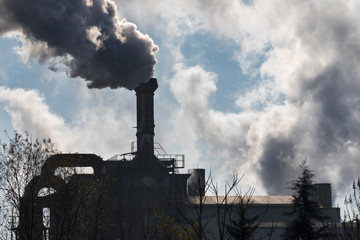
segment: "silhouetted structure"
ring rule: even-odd
[[[105,161],[97,155],[91,154],[60,154],[49,157],[42,167],[41,175],[33,178],[27,186],[20,201],[19,220],[18,226],[14,230],[17,239],[21,240],[50,239],[70,239],[74,240],[89,239],[141,239],[140,235],[146,234],[152,224],[154,213],[165,210],[166,214],[175,217],[188,214],[199,206],[197,199],[201,198],[205,213],[201,217],[208,221],[207,232],[217,231],[215,216],[219,205],[219,201],[234,205],[239,204],[237,197],[230,197],[223,202],[220,196],[213,197],[205,195],[205,169],[199,169],[189,170],[188,174],[179,174],[177,169],[184,168],[184,155],[179,154],[175,155],[167,154],[159,144],[154,142],[154,110],[153,99],[154,93],[158,86],[156,79],[151,79],[146,83],[141,84],[135,89],[137,100],[137,143],[132,143],[131,152],[115,156]],[[282,213],[288,211],[291,205],[292,196],[265,196],[263,197],[253,197],[252,213],[267,212],[261,220],[259,235],[273,226],[273,222],[281,224],[289,219],[284,219]],[[317,186],[318,194],[315,198],[328,209],[335,222],[340,221],[338,209],[331,208],[331,193],[330,184]],[[92,173],[84,174],[76,174],[60,177],[57,173],[58,169],[77,168],[91,168]],[[42,194],[43,189],[47,189],[47,194]]]
[[[131,153],[114,157],[104,162],[99,156],[92,154],[61,154],[50,157],[42,167],[41,175],[36,177],[27,185],[21,204],[19,222],[17,232],[20,239],[113,239],[130,234],[135,236],[144,221],[154,214],[154,210],[164,210],[171,211],[170,206],[179,202],[183,202],[186,195],[186,181],[190,174],[177,174],[176,169],[184,167],[184,155],[174,155],[166,154],[158,143],[155,147],[157,157],[154,153],[154,124],[153,95],[158,86],[156,79],[151,79],[146,83],[141,85],[135,89],[137,98],[137,146],[133,145]],[[66,180],[54,174],[57,169],[69,167],[89,167],[93,168],[93,174],[75,174]],[[51,194],[40,196],[39,191],[44,188],[53,190]],[[45,215],[49,215],[49,223],[44,223]]]

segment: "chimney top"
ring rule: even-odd
[[[142,83],[137,87],[135,89],[136,93],[146,93],[144,92],[150,93],[154,93],[158,86],[156,78],[151,78],[148,82],[144,83]]]

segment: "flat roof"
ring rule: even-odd
[[[224,204],[240,204],[241,202],[246,204],[259,205],[291,205],[293,200],[293,196],[289,195],[282,195],[278,196],[226,196],[228,197],[222,196],[202,196],[204,197],[196,196],[192,196],[188,197],[188,200],[193,204],[199,204],[201,200],[204,205]]]

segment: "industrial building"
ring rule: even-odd
[[[253,237],[254,240],[265,239],[280,240],[286,223],[292,220],[294,216],[286,215],[292,210],[293,198],[291,195],[268,196],[256,196],[248,195],[246,196],[203,196],[202,203],[204,208],[203,215],[203,221],[207,223],[206,230],[211,239],[221,239],[219,231],[225,231],[224,226],[218,226],[224,224],[218,221],[218,210],[220,204],[220,217],[227,216],[225,220],[227,224],[231,219],[235,220],[239,217],[237,208],[242,205],[248,218],[251,218],[257,216],[259,223],[258,227]],[[313,194],[313,199],[319,203],[322,208],[324,215],[329,217],[327,224],[330,224],[332,228],[331,231],[338,231],[341,227],[340,220],[340,208],[332,208],[331,185],[328,183],[320,183],[318,184],[314,184],[316,190]],[[200,208],[195,204],[199,205],[199,196],[194,201],[194,208]],[[226,207],[221,205],[228,205]]]
[[[33,178],[26,188],[20,203],[20,213],[18,226],[14,228],[15,238],[20,240],[47,239],[152,239],[150,233],[159,220],[155,217],[160,213],[170,217],[184,226],[189,226],[200,219],[193,219],[197,215],[205,225],[205,232],[214,239],[220,239],[217,237],[221,231],[217,219],[218,214],[225,211],[223,206],[229,206],[234,209],[245,199],[240,196],[229,196],[225,199],[220,196],[205,196],[205,169],[191,169],[187,174],[179,173],[179,169],[185,167],[185,158],[183,154],[167,154],[159,143],[154,143],[154,93],[158,86],[156,79],[151,79],[146,83],[141,84],[135,89],[137,101],[137,141],[133,144],[129,153],[121,154],[105,160],[94,154],[60,154],[52,156],[46,161],[42,167],[40,175]],[[255,237],[266,236],[271,233],[274,239],[277,239],[285,222],[289,220],[289,216],[283,216],[284,212],[290,211],[292,196],[252,196],[250,202],[249,214],[261,214],[261,223]],[[334,222],[340,222],[340,213],[338,208],[332,208],[330,184],[318,184],[314,197],[321,205]],[[91,172],[66,175],[66,169],[91,168]],[[236,211],[232,211],[228,217],[236,218]],[[48,194],[39,194],[44,189],[48,190]],[[200,207],[201,215],[197,214]]]

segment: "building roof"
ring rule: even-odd
[[[288,195],[285,195],[281,196],[230,196],[224,197],[226,196],[202,196],[204,197],[196,196],[192,196],[188,198],[191,204],[199,204],[201,200],[201,202],[206,205],[223,204],[238,204],[240,203],[256,205],[288,205],[292,204],[293,198],[293,196]]]

